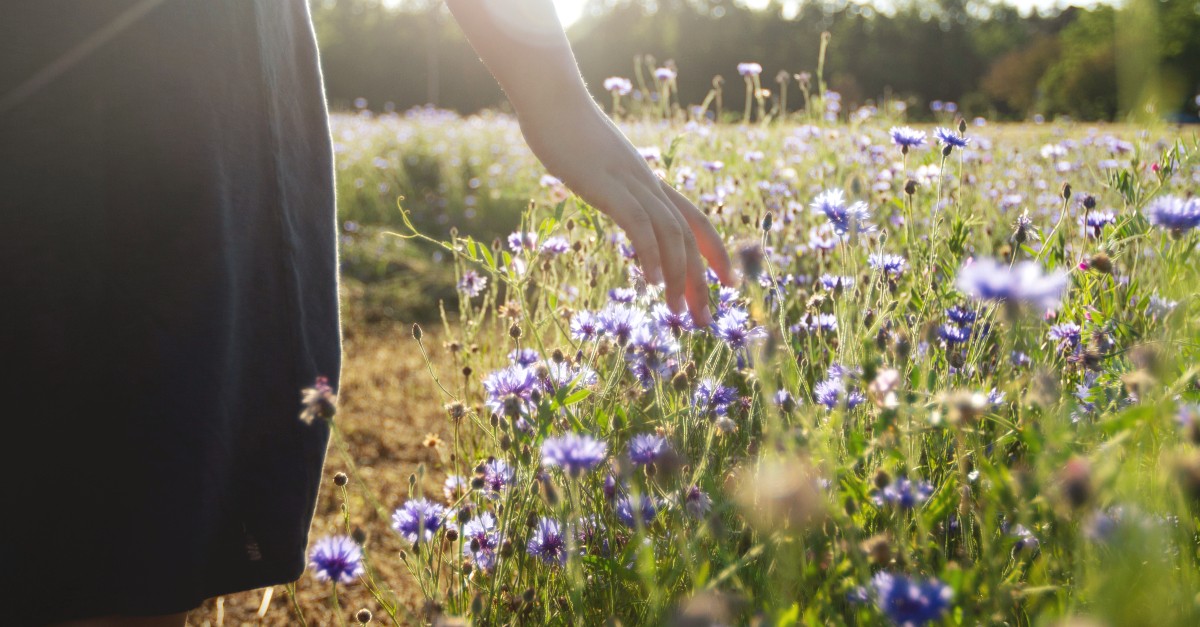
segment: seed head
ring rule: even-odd
[[[355,616],[355,620],[361,625],[366,625],[372,621],[373,617],[372,613],[369,609],[363,608],[358,611]]]
[[[339,487],[343,487],[348,484],[349,478],[347,474],[343,472],[337,472],[334,477],[334,484]]]

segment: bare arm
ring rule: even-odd
[[[588,93],[551,0],[445,0],[470,42],[498,81],[514,107],[527,143],[545,167],[586,201],[614,219],[629,236],[649,281],[666,283],[666,304],[677,313],[688,308],[697,324],[705,325],[713,321],[708,307],[704,257],[725,284],[734,282],[727,250],[706,216],[683,196],[656,176],[621,132],[598,107]]]

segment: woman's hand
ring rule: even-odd
[[[688,309],[697,325],[712,323],[705,273],[705,258],[723,283],[732,284],[734,280],[729,257],[720,237],[706,216],[686,198],[657,176],[633,146],[590,98],[577,102],[549,99],[541,106],[519,112],[518,117],[527,143],[549,172],[560,179],[585,201],[611,217],[629,236],[648,281],[665,284],[665,297],[668,307],[677,313]]]
[[[583,83],[570,48],[550,0],[446,0],[449,7],[475,49],[501,85],[516,110],[527,143],[549,171],[590,204],[612,217],[631,239],[648,281],[665,284],[667,306],[676,313],[689,310],[696,325],[711,324],[704,257],[724,284],[734,283],[730,260],[721,239],[702,211],[654,174],[636,150],[592,100]]]

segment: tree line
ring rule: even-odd
[[[699,104],[712,94],[715,77],[722,77],[726,117],[741,119],[742,80],[737,63],[754,62],[762,66],[761,84],[777,107],[783,87],[791,91],[790,111],[802,106],[797,77],[816,73],[823,32],[828,37],[823,76],[825,85],[842,95],[843,115],[859,106],[893,101],[906,102],[910,118],[930,116],[930,102],[954,102],[962,115],[1007,119],[1065,115],[1084,120],[1113,120],[1144,116],[1194,121],[1200,92],[1200,4],[1193,0],[1126,0],[1119,9],[1109,5],[1024,15],[1013,7],[965,0],[903,0],[879,5],[832,0],[808,1],[792,12],[776,2],[764,10],[752,10],[730,0],[589,0],[583,18],[568,31],[585,79],[600,102],[611,101],[602,84],[610,76],[627,77],[648,87],[630,96],[654,97],[652,68],[666,65],[678,72],[676,97],[681,104]],[[373,108],[405,108],[427,104],[467,112],[502,104],[503,96],[439,0],[309,0],[320,44],[327,92],[333,107],[349,108],[360,98]]]

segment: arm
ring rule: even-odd
[[[720,238],[705,215],[683,196],[656,176],[621,132],[598,107],[588,93],[551,0],[445,0],[468,39],[502,87],[515,110],[527,144],[542,163],[585,201],[610,216],[629,235],[649,282],[666,284],[666,303],[675,313],[688,309],[697,325],[708,325],[712,320],[708,305],[704,256],[725,285],[734,281],[729,257]]]

